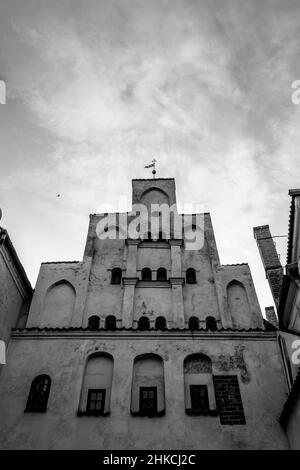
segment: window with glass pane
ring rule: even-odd
[[[87,409],[87,413],[92,414],[99,414],[103,413],[104,409],[105,401],[105,394],[106,390],[104,389],[90,389],[88,392]]]
[[[193,411],[204,411],[209,409],[208,391],[206,385],[190,385],[191,403],[191,407]]]
[[[140,412],[146,414],[153,414],[157,413],[157,388],[155,387],[141,387],[140,390]]]

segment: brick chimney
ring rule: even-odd
[[[283,269],[279,259],[273,239],[268,225],[253,227],[254,237],[256,240],[257,244],[266,274],[266,277],[269,283],[276,307],[278,308],[279,303],[280,291],[282,283],[283,277]]]

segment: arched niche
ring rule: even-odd
[[[233,326],[236,328],[251,328],[251,318],[250,305],[248,299],[247,293],[244,285],[240,282],[236,280],[232,280],[227,286],[227,297],[228,307],[232,320]]]
[[[71,321],[76,298],[76,293],[74,287],[67,280],[62,280],[49,287],[46,293],[43,308],[41,326],[44,327],[68,327]]]
[[[145,354],[135,358],[133,368],[132,394],[131,399],[131,412],[133,415],[150,416],[160,416],[164,414],[165,410],[165,396],[164,373],[164,367],[162,358],[155,354]]]
[[[145,205],[149,211],[150,207],[151,209],[151,204],[167,204],[169,207],[169,198],[166,192],[158,188],[154,187],[148,189],[142,194],[140,199],[140,203]]]
[[[184,361],[184,375],[185,397],[185,402],[186,412],[189,414],[209,414],[211,411],[216,409],[215,394],[213,385],[212,366],[212,362],[210,358],[204,354],[200,353],[192,354],[186,357]]]
[[[85,368],[78,413],[80,415],[84,414],[89,415],[107,415],[110,411],[110,404],[114,362],[113,358],[110,354],[102,352],[90,354],[87,360]]]
[[[203,249],[204,247],[205,240],[204,231],[204,218],[202,224],[203,225],[188,224],[184,218],[184,241],[186,250],[190,250],[194,251]],[[203,216],[201,214],[197,216],[201,218],[200,222],[201,221],[202,221]]]

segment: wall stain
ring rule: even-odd
[[[247,368],[244,358],[244,354],[243,354],[245,347],[244,345],[235,346],[235,352],[233,356],[223,354],[219,356],[214,362],[218,369],[221,371],[227,372],[234,369],[240,369],[241,373],[241,379],[243,383],[249,383],[251,379],[250,374]]]

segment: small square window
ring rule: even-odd
[[[106,390],[104,389],[90,389],[88,391],[87,408],[86,413],[89,414],[103,414],[104,410],[105,402],[105,398]]]

